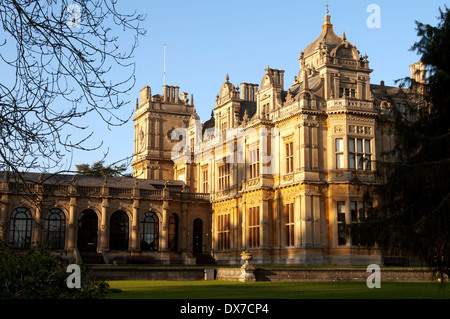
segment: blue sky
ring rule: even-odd
[[[147,29],[147,35],[141,39],[135,55],[137,65],[135,86],[129,93],[129,109],[123,109],[124,114],[129,114],[134,108],[140,89],[147,85],[151,86],[153,94],[162,94],[164,59],[164,44],[166,44],[166,84],[180,86],[180,91],[194,94],[195,107],[203,122],[209,119],[218,92],[228,73],[233,84],[247,82],[259,84],[268,65],[273,68],[285,70],[285,91],[289,87],[299,70],[298,54],[320,35],[325,13],[325,1],[288,1],[284,0],[270,1],[261,0],[193,1],[174,0],[170,1],[123,1],[118,3],[128,12],[134,9],[148,16],[143,26]],[[436,25],[439,6],[444,7],[447,1],[393,1],[329,0],[331,20],[335,33],[341,36],[344,29],[348,41],[356,45],[362,55],[367,54],[373,71],[371,78],[372,83],[379,83],[383,79],[387,85],[393,85],[395,80],[409,75],[409,65],[419,60],[417,55],[409,50],[417,38],[415,20]],[[110,150],[105,162],[112,163],[133,154],[133,122],[109,130],[92,118],[91,128],[94,132],[93,144],[103,141],[102,149],[94,152],[74,152],[72,164],[91,163],[101,158],[103,153]],[[369,4],[377,4],[381,10],[381,28],[369,28],[365,22],[371,13],[366,11]]]

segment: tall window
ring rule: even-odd
[[[227,126],[227,122],[222,122],[221,124],[221,128],[222,140],[225,141],[226,139],[226,131],[228,124]]]
[[[257,149],[249,152],[250,162],[250,179],[254,178],[259,177],[260,172],[259,165],[259,149]]]
[[[354,201],[350,201],[350,206],[351,220],[352,224],[357,224],[363,222],[365,218],[370,217],[372,213],[373,202]],[[356,227],[352,227],[355,232],[351,234],[352,243],[353,245],[357,245],[361,243],[361,238],[360,233],[356,231],[357,229]]]
[[[26,249],[30,248],[31,244],[31,222],[32,220],[30,211],[26,208],[20,207],[22,208],[17,208],[12,212],[11,217],[10,223],[9,244],[13,249]]]
[[[347,237],[345,233],[345,224],[346,220],[345,207],[345,202],[341,201],[337,203],[337,215],[338,245],[346,245],[347,241]]]
[[[344,168],[344,150],[343,139],[341,138],[337,138],[335,141],[335,145],[336,163],[336,167],[337,169],[341,169]]]
[[[286,246],[294,246],[294,205],[295,204],[291,203],[285,206],[285,217],[286,237]]]
[[[218,250],[226,250],[230,249],[230,216],[229,212],[224,214],[218,215]]]
[[[45,216],[44,221],[44,242],[48,243],[52,249],[64,249],[65,245],[65,215],[61,210],[57,208],[52,208],[54,209],[49,210]]]
[[[248,215],[248,246],[251,248],[255,248],[260,246],[260,210],[258,205],[257,207],[253,207],[249,208]]]
[[[286,152],[286,173],[290,173],[293,172],[294,157],[293,150],[293,142],[288,142],[290,143],[285,144]]]
[[[195,138],[193,137],[192,136],[190,140],[190,144],[191,156],[195,155],[194,154],[195,148]]]
[[[208,187],[208,171],[207,169],[202,171],[202,189],[203,193],[207,193],[209,192]]]
[[[129,228],[129,220],[127,214],[123,211],[116,211],[111,215],[110,222],[110,241],[109,245],[111,250],[128,250]]]
[[[141,250],[158,250],[159,236],[159,220],[157,215],[153,212],[146,212],[141,219],[140,242],[140,246]]]
[[[223,190],[229,188],[230,186],[230,164],[228,163],[220,166],[219,167],[219,190]]]
[[[349,143],[348,147],[349,151],[349,169],[366,170],[371,170],[371,161],[372,155],[370,141],[371,140],[367,139],[349,138]]]

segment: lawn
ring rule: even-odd
[[[247,283],[219,281],[109,281],[110,288],[115,288],[116,292],[109,294],[106,299],[241,299],[361,299],[450,299],[450,287],[441,290],[438,282],[381,282],[381,288],[369,289],[365,282],[253,282]]]

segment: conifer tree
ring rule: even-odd
[[[421,60],[427,67],[427,78],[425,103],[421,109],[414,105],[408,109],[409,116],[406,118],[397,111],[394,124],[397,141],[393,152],[397,156],[395,161],[377,163],[377,174],[381,182],[377,194],[380,200],[376,218],[366,223],[367,243],[376,241],[386,253],[399,253],[408,260],[418,260],[425,263],[443,280],[450,275],[450,127],[449,109],[450,99],[450,12],[446,6],[445,10],[439,9],[439,21],[437,26],[416,22],[419,40],[410,48],[421,56]],[[419,84],[409,77],[401,81],[410,86],[410,92],[414,92]]]

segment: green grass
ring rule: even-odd
[[[436,282],[381,282],[381,288],[368,289],[365,282],[254,282],[250,283],[215,281],[109,281],[109,286],[117,291],[108,295],[106,299],[450,299],[450,289],[440,289],[440,284]]]

